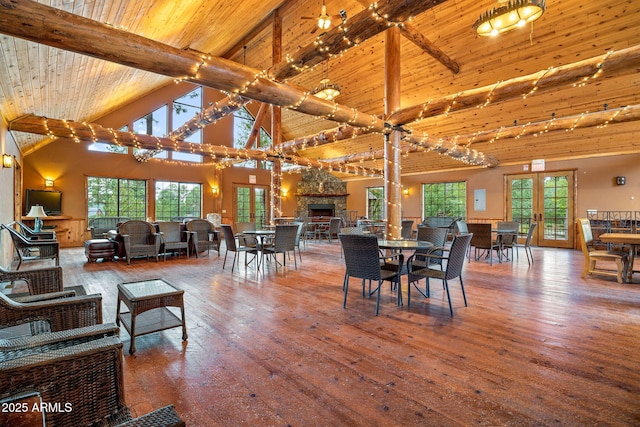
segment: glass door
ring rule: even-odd
[[[269,223],[268,216],[268,187],[257,185],[234,184],[234,222],[256,222],[256,229],[262,229],[265,225]]]
[[[533,236],[532,243],[539,246],[567,248],[572,248],[574,241],[574,212],[575,190],[574,185],[575,179],[573,171],[561,171],[557,172],[544,172],[506,176],[507,218],[522,223],[520,233],[527,234],[530,222],[537,222],[538,226]]]

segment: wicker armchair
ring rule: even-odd
[[[129,265],[133,257],[147,257],[154,256],[157,263],[161,244],[161,239],[154,226],[149,222],[137,220],[131,220],[125,222],[119,226],[119,233],[123,240],[127,262]]]
[[[488,257],[490,261],[490,265],[492,265],[493,259],[493,250],[497,253],[499,262],[501,262],[501,247],[500,242],[494,239],[492,235],[492,225],[488,223],[471,223],[467,225],[468,227],[468,232],[473,234],[473,237],[469,245],[474,247],[474,260],[479,260],[482,254],[486,252],[486,257]]]
[[[44,322],[47,326],[43,329],[38,325],[38,332],[54,332],[102,323],[102,298],[100,294],[75,296],[73,291],[53,293],[24,297],[17,301],[0,292],[0,328],[6,328],[35,322],[39,324]]]
[[[19,230],[23,236],[24,236],[29,240],[56,240],[56,236],[55,231],[50,230],[37,232],[25,224],[19,221],[15,221],[14,223],[19,226]]]
[[[70,406],[71,410],[49,411],[44,414],[47,426],[115,426],[185,426],[171,405],[136,419],[132,419],[129,408],[125,405],[124,394],[122,342],[116,335],[118,330],[114,325],[100,325],[95,327],[69,331],[64,334],[47,334],[21,342],[12,339],[10,343],[0,341],[0,399],[18,395],[27,391],[37,391],[43,402],[58,403]]]
[[[92,239],[104,238],[105,233],[112,230],[116,230],[119,224],[123,223],[131,219],[127,217],[97,217],[89,219],[88,227],[91,235]]]
[[[178,251],[178,254],[183,248],[186,252],[187,259],[189,257],[189,245],[190,243],[188,238],[189,234],[181,229],[182,224],[179,222],[158,222],[158,226],[164,249],[164,258],[166,261],[166,256],[168,252]]]
[[[459,277],[460,283],[465,306],[468,306],[462,278],[462,269],[468,248],[473,235],[471,234],[455,235],[450,249],[444,251],[448,253],[448,257],[444,255],[440,257],[447,262],[444,270],[427,267],[423,268],[416,268],[414,262],[416,255],[411,256],[408,261],[408,268],[409,272],[408,279],[409,280],[407,298],[410,307],[411,297],[411,289],[412,285],[426,298],[430,297],[429,279],[433,278],[442,280],[447,296],[451,317],[453,317],[453,311],[448,281]],[[422,279],[426,279],[426,288],[424,293],[418,286],[418,282]],[[432,258],[436,255],[430,255]]]
[[[201,252],[207,249],[207,255],[209,255],[209,250],[213,248],[218,251],[218,257],[220,254],[220,243],[218,234],[215,230],[212,223],[204,219],[194,219],[186,223],[187,230],[190,232],[192,245],[195,247],[196,255]]]
[[[262,260],[266,256],[272,257],[274,259],[277,272],[278,265],[286,266],[287,252],[294,252],[294,265],[297,270],[297,262],[295,254],[296,240],[299,227],[297,224],[284,224],[282,225],[276,225],[274,237],[271,243],[263,243],[262,250]],[[281,265],[277,259],[277,253],[283,253],[283,261]]]
[[[62,268],[58,266],[31,270],[15,271],[9,271],[0,267],[0,283],[7,282],[23,281],[27,283],[28,288],[31,295],[43,294],[53,292],[61,292],[64,290],[63,285],[63,279]]]
[[[401,305],[401,282],[400,280],[404,257],[401,253],[388,256],[380,257],[380,253],[378,245],[377,236],[373,235],[345,234],[340,233],[338,236],[343,248],[346,269],[343,286],[344,294],[343,308],[346,307],[346,301],[348,290],[349,277],[354,277],[362,279],[362,292],[365,297],[365,280],[369,280],[369,285],[368,296],[370,297],[377,292],[376,307],[375,314],[378,315],[382,281],[386,280],[397,283],[398,305]],[[386,270],[381,268],[381,263],[388,262],[393,259],[395,262],[396,270]],[[371,280],[379,281],[377,286],[372,292],[371,287]]]
[[[56,240],[29,240],[16,230],[13,227],[2,224],[2,228],[6,229],[9,233],[13,241],[16,252],[18,256],[19,260],[16,270],[18,270],[24,261],[28,261],[48,259],[54,259],[57,267],[59,264],[59,242]]]

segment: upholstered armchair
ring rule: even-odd
[[[161,237],[156,231],[155,226],[149,222],[137,220],[131,220],[125,222],[119,226],[119,233],[123,241],[127,263],[130,264],[132,258],[137,257],[147,257],[154,256],[157,262],[160,250],[161,242]]]

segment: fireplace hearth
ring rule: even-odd
[[[309,217],[331,217],[335,216],[335,204],[308,204],[307,208]]]

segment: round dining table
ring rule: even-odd
[[[434,246],[431,242],[414,240],[408,239],[387,239],[385,240],[378,240],[378,244],[379,248],[383,249],[400,250],[398,251],[406,250],[429,249]]]

